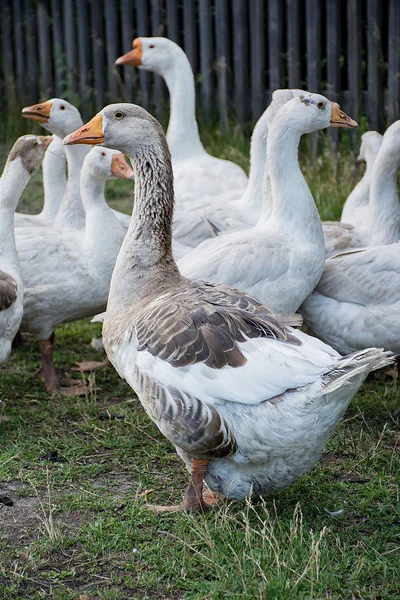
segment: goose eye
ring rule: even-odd
[[[153,45],[149,45],[149,49],[153,49],[155,46]]]
[[[106,156],[106,153],[105,152],[101,152],[102,157],[103,156]]]
[[[325,103],[323,101],[319,101],[317,104],[317,108],[319,109],[323,109],[325,107]]]
[[[122,119],[124,115],[123,114],[122,112],[118,111],[114,114],[114,115],[116,119]]]
[[[37,144],[39,143],[35,140],[33,144],[35,146],[39,145]]]
[[[65,105],[60,105],[60,110],[65,110],[66,106],[65,108]]]

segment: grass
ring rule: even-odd
[[[194,599],[365,600],[397,600],[400,596],[399,429],[392,413],[399,405],[397,382],[382,372],[370,376],[348,409],[345,418],[328,443],[320,463],[288,489],[259,501],[226,504],[203,516],[179,514],[157,516],[147,511],[144,503],[179,503],[188,477],[178,456],[145,414],[132,390],[109,366],[86,378],[86,397],[69,399],[49,396],[34,373],[40,359],[35,341],[28,338],[0,370],[0,495],[10,498],[14,506],[0,505],[0,598],[27,600],[47,597],[58,600]],[[360,173],[350,152],[338,156],[326,150],[315,160],[305,151],[301,162],[323,218],[332,219],[340,215],[340,207]],[[103,358],[90,344],[91,338],[100,336],[100,326],[84,321],[57,327],[56,366],[69,373],[77,361]],[[246,143],[236,130],[229,145],[222,136],[213,135],[212,151],[246,165]],[[132,201],[122,181],[109,182],[106,192],[113,205],[129,212]],[[30,184],[20,204],[20,210],[39,211],[41,198],[40,174]]]

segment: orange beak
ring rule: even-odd
[[[112,175],[118,178],[125,179],[134,179],[134,174],[133,170],[127,162],[123,154],[119,153],[112,156],[111,171]]]
[[[51,136],[40,136],[40,138],[45,148],[46,150],[50,144],[53,140],[53,137]]]
[[[23,108],[22,112],[22,116],[36,121],[40,123],[45,123],[49,120],[51,107],[53,106],[53,102],[47,101],[46,102],[30,106]]]
[[[350,128],[358,128],[358,123],[345,113],[341,110],[339,104],[335,102],[332,102],[332,113],[330,123],[330,125],[335,127]]]
[[[133,50],[118,58],[115,62],[115,64],[120,65],[128,65],[136,67],[140,66],[142,63],[142,43],[140,38],[136,38],[132,43]]]
[[[63,145],[85,144],[96,145],[104,142],[104,137],[102,129],[102,114],[98,114],[90,120],[87,124],[68,135],[64,138]]]

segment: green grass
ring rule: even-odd
[[[14,506],[0,505],[0,598],[24,600],[47,598],[59,600],[193,599],[366,600],[397,600],[400,596],[399,429],[391,413],[400,405],[396,381],[382,372],[371,376],[357,395],[314,469],[288,489],[260,501],[225,504],[202,517],[183,514],[157,516],[147,511],[145,503],[178,503],[189,478],[173,448],[150,422],[132,390],[109,366],[86,378],[87,396],[70,399],[49,396],[35,375],[39,360],[38,347],[30,338],[0,370],[0,494],[13,499]],[[336,156],[326,150],[315,160],[305,151],[301,158],[306,176],[324,218],[337,218],[344,200],[360,173],[350,152]],[[70,374],[76,360],[102,359],[102,355],[90,346],[91,338],[100,336],[100,326],[83,321],[56,328],[56,367]],[[236,131],[229,146],[223,136],[213,135],[212,151],[246,165],[246,142]],[[113,204],[129,213],[132,200],[122,182],[107,183],[107,194]],[[38,212],[41,200],[40,175],[29,186],[20,205],[22,209]],[[58,461],[51,460],[56,450]]]

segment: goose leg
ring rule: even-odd
[[[166,506],[148,505],[147,508],[157,513],[170,513],[186,511],[189,512],[201,512],[215,505],[221,499],[220,495],[214,493],[205,486],[204,480],[207,470],[209,460],[202,460],[192,459],[191,479],[183,500],[182,504],[171,506]]]
[[[50,392],[57,392],[66,396],[73,396],[85,394],[85,388],[82,384],[74,387],[61,387],[57,373],[55,369],[53,360],[54,346],[54,341],[55,337],[53,332],[49,339],[45,340],[39,340],[39,345],[41,356],[41,365],[39,369],[39,373],[42,380],[44,381],[46,389]]]

